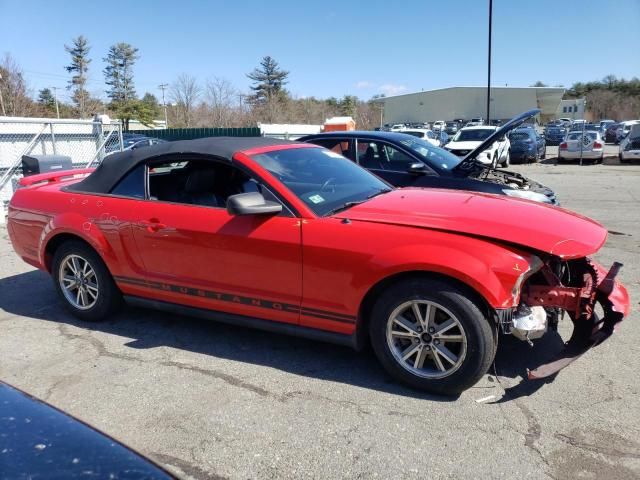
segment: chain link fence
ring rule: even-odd
[[[71,120],[0,117],[0,223],[4,222],[4,212],[22,174],[22,155],[62,155],[70,157],[74,168],[84,168],[98,165],[105,156],[123,148],[121,126],[119,122],[111,122]]]

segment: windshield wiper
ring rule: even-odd
[[[363,203],[367,201],[367,199],[364,200],[347,202],[331,210],[324,215],[326,216],[330,216],[345,210],[352,207]]]
[[[388,193],[392,191],[392,189],[388,188],[383,188],[373,193],[366,197],[368,199],[370,199],[382,194]]]
[[[331,210],[324,215],[329,216],[345,210],[354,206],[364,203],[369,200],[379,195],[391,192],[393,190],[390,188],[383,188],[369,195],[364,199],[362,200],[345,202],[345,203]]]

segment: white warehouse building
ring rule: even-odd
[[[451,87],[381,98],[379,101],[383,103],[383,123],[388,124],[411,122],[431,122],[439,120],[448,120],[459,119],[470,120],[471,118],[486,117],[486,87]],[[529,109],[538,108],[542,110],[538,121],[545,122],[555,117],[564,92],[564,88],[538,87],[497,87],[491,87],[491,100],[490,113],[491,119],[506,120]]]

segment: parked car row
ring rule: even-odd
[[[621,140],[619,148],[619,159],[621,163],[627,163],[633,160],[640,160],[640,122],[629,125],[629,133]]]
[[[551,205],[555,200],[551,190],[515,173],[496,169],[494,152],[509,145],[508,133],[540,111],[534,110],[518,116],[500,128],[468,127],[454,143],[477,142],[466,155],[456,155],[418,137],[396,132],[334,132],[305,137],[301,143],[262,137],[215,137],[150,146],[138,152],[126,151],[108,156],[97,169],[59,171],[24,177],[9,204],[8,231],[14,249],[27,263],[50,273],[59,299],[73,315],[88,322],[109,319],[125,303],[352,346],[359,351],[369,344],[380,362],[393,378],[415,388],[442,394],[457,394],[475,384],[489,369],[497,352],[499,332],[530,343],[556,327],[565,312],[574,324],[574,335],[553,361],[528,372],[528,379],[550,378],[591,347],[607,339],[631,310],[627,289],[615,279],[621,265],[606,269],[591,259],[606,241],[607,230],[596,222]],[[440,188],[393,188],[405,184]],[[594,314],[598,302],[603,315]]]
[[[129,133],[122,133],[122,146],[123,150],[133,150],[163,143],[166,143],[166,140],[146,136],[141,134]],[[105,146],[106,154],[108,155],[120,151],[120,147],[119,142],[110,142]]]

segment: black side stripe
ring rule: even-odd
[[[153,282],[138,278],[119,276],[113,276],[116,282],[134,285],[159,290],[168,291],[181,294],[217,300],[231,303],[235,303],[262,308],[283,311],[289,313],[298,313],[307,316],[325,319],[338,322],[352,324],[356,321],[355,317],[339,313],[310,308],[291,304],[227,293],[182,286],[166,283]]]

